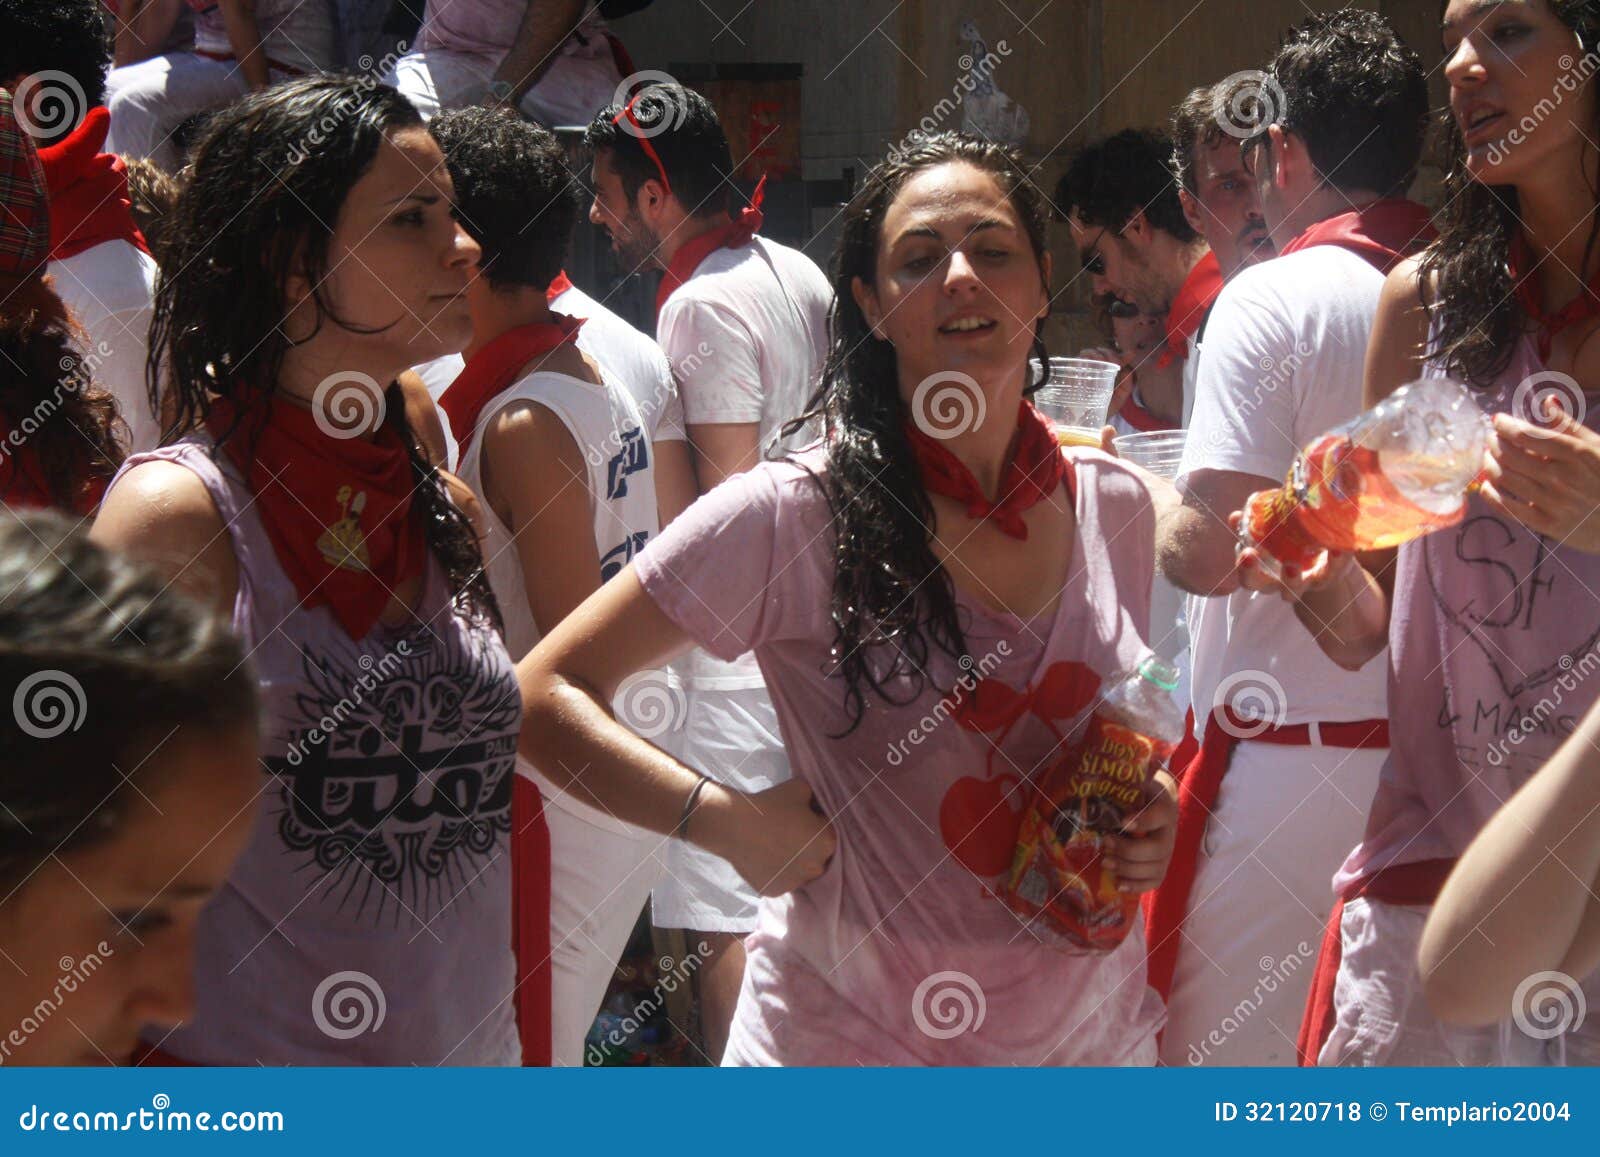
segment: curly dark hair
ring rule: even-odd
[[[929,135],[913,133],[904,146],[873,168],[844,211],[842,230],[831,262],[834,302],[830,316],[830,349],[817,390],[802,416],[784,427],[785,437],[805,428],[822,429],[827,450],[826,470],[814,476],[833,514],[835,570],[829,611],[835,630],[831,659],[845,682],[845,707],[852,720],[844,735],[860,724],[868,689],[887,703],[903,705],[920,695],[929,682],[926,666],[932,646],[959,660],[968,654],[952,579],[932,552],[933,510],[904,430],[910,413],[900,396],[896,354],[890,342],[876,339],[851,289],[854,278],[874,284],[884,218],[898,191],[912,176],[938,165],[964,162],[990,174],[1010,201],[1026,233],[1043,279],[1048,248],[1048,216],[1044,200],[1027,176],[1029,169],[1018,153],[978,137],[947,131]],[[1035,329],[1034,356],[1048,364],[1042,320]],[[910,679],[906,700],[895,700],[887,688],[901,676]]]
[[[623,106],[611,105],[597,114],[585,132],[584,141],[592,150],[608,150],[630,204],[644,183],[661,175],[640,142],[646,138],[661,162],[673,194],[691,216],[714,216],[728,213],[735,188],[732,183],[734,169],[729,144],[714,107],[704,95],[678,84],[656,83],[641,87],[630,100],[638,128],[625,116],[618,120]]]
[[[553,134],[506,109],[493,110],[480,106],[448,111],[430,122],[428,128],[444,152],[455,189],[457,210],[462,225],[482,249],[479,267],[493,288],[526,286],[544,290],[561,270],[579,211],[578,187],[566,165],[563,151]]]
[[[1128,129],[1085,145],[1072,156],[1056,188],[1055,205],[1064,218],[1075,213],[1090,225],[1115,230],[1123,228],[1136,213],[1142,211],[1151,224],[1185,243],[1192,242],[1199,236],[1185,217],[1171,165],[1174,149],[1172,137],[1158,129]]]
[[[40,140],[44,145],[71,133],[88,109],[104,103],[106,73],[111,63],[109,25],[103,0],[0,0],[0,83],[13,88],[20,78],[51,71],[64,73],[83,91],[84,107],[73,107],[74,116],[57,125],[55,116],[36,118],[58,130]]]
[[[1447,162],[1440,236],[1423,254],[1419,274],[1425,298],[1433,308],[1435,327],[1429,352],[1449,373],[1480,388],[1488,388],[1508,366],[1526,321],[1508,267],[1511,245],[1519,227],[1519,197],[1513,186],[1489,186],[1473,178],[1467,167],[1467,153],[1459,127],[1447,110],[1442,118]],[[1546,0],[1554,15],[1577,34],[1585,53],[1600,51],[1600,4],[1592,0]],[[1600,239],[1599,217],[1590,223],[1583,267],[1587,269]],[[1590,196],[1600,205],[1600,189],[1590,188]],[[1591,125],[1590,134],[1600,133],[1600,124]]]
[[[0,754],[0,891],[8,892],[51,856],[78,851],[114,834],[127,798],[150,787],[160,760],[144,760],[148,747],[181,726],[197,726],[214,735],[256,722],[257,684],[240,643],[226,619],[183,595],[165,575],[96,544],[59,513],[0,511],[0,693],[7,702],[33,703],[30,712],[43,719],[66,720],[62,712],[87,711],[86,724],[40,735],[11,726]]]
[[[323,75],[290,80],[228,106],[209,119],[178,194],[158,276],[146,376],[153,407],[166,376],[176,416],[169,437],[203,423],[214,398],[275,391],[289,341],[279,324],[285,313],[282,292],[292,269],[301,268],[312,287],[318,325],[350,326],[336,315],[324,296],[331,228],[349,191],[371,165],[386,134],[423,124],[413,105],[394,88],[351,77]],[[499,625],[501,618],[484,570],[477,538],[409,426],[401,386],[387,385],[384,418],[401,432],[413,467],[415,513],[422,518],[427,544],[467,609]],[[224,431],[217,448],[240,432]]]
[[[0,408],[13,434],[26,435],[25,447],[36,455],[51,504],[80,515],[89,513],[102,486],[112,478],[126,455],[127,432],[112,394],[93,383],[90,367],[82,353],[91,343],[46,280],[36,277],[11,291],[0,314]]]
[[[1268,70],[1262,98],[1270,106],[1279,103],[1271,122],[1301,137],[1317,172],[1330,186],[1346,192],[1374,191],[1383,196],[1401,196],[1417,175],[1430,118],[1426,75],[1420,56],[1403,42],[1385,17],[1354,8],[1312,16],[1288,31]]]

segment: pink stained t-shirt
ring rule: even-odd
[[[843,678],[830,675],[833,540],[826,500],[802,464],[770,461],[723,483],[678,518],[633,563],[647,593],[694,641],[725,661],[753,650],[774,703],[794,774],[808,782],[838,833],[838,851],[822,876],[788,896],[762,901],[726,1063],[767,1065],[924,1064],[977,1065],[1153,1064],[1163,1008],[1146,981],[1142,930],[1107,955],[1078,955],[1046,942],[995,897],[1014,847],[1025,780],[1048,767],[1115,672],[1132,668],[1145,653],[1155,518],[1145,488],[1128,468],[1095,451],[1071,451],[1078,530],[1071,570],[1057,610],[1027,623],[959,596],[981,711],[952,710],[942,693],[928,686],[907,705],[893,708],[869,692],[860,726],[848,736]],[[929,670],[947,692],[963,669],[937,652]],[[902,679],[894,698],[903,702],[913,688]],[[814,449],[801,461],[824,470]]]
[[[1390,629],[1389,703],[1392,745],[1368,818],[1365,835],[1334,879],[1338,889],[1393,865],[1459,857],[1493,814],[1554,754],[1600,694],[1600,557],[1534,532],[1491,508],[1474,493],[1461,523],[1405,544],[1398,551]],[[1487,412],[1527,413],[1527,402],[1516,405],[1519,389],[1550,389],[1532,337],[1522,336],[1504,373],[1477,399]],[[1600,408],[1590,394],[1586,425],[1600,426]]]

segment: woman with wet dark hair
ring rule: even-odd
[[[60,514],[0,512],[0,695],[12,707],[0,745],[0,948],[12,973],[0,988],[0,1021],[14,1029],[0,1044],[0,1064],[107,1064],[130,1057],[142,1025],[173,1025],[192,1012],[193,935],[199,911],[225,878],[244,841],[256,791],[257,692],[242,646],[223,618],[174,590],[167,576],[96,546]]]
[[[1513,1006],[1522,955],[1471,923],[1440,923],[1428,964],[1445,972],[1425,996],[1417,959],[1431,908],[1453,868],[1491,816],[1550,758],[1596,700],[1597,684],[1582,677],[1600,660],[1600,516],[1600,445],[1592,392],[1600,380],[1600,154],[1600,106],[1593,77],[1600,68],[1600,5],[1590,0],[1519,0],[1491,5],[1453,0],[1441,5],[1450,108],[1445,124],[1448,165],[1438,241],[1388,275],[1365,364],[1367,405],[1422,376],[1450,376],[1468,383],[1494,418],[1495,438],[1482,487],[1459,525],[1382,555],[1338,558],[1318,589],[1293,591],[1329,656],[1354,669],[1389,644],[1391,746],[1362,838],[1334,879],[1340,898],[1329,923],[1301,1035],[1301,1063],[1377,1065],[1544,1064],[1600,1060],[1600,1025],[1534,1037],[1520,1030],[1529,1010]],[[1434,1012],[1471,1007],[1466,1028]]]
[[[1050,296],[1045,214],[1017,155],[974,138],[947,133],[920,139],[875,170],[847,209],[833,275],[832,351],[811,414],[824,438],[787,461],[765,462],[708,493],[546,638],[518,668],[528,713],[520,749],[576,795],[654,831],[673,832],[725,858],[765,896],[724,1064],[1153,1063],[1160,1002],[1146,988],[1141,933],[1105,955],[1074,955],[1000,901],[1030,781],[1055,762],[1103,687],[1143,657],[1154,549],[1152,500],[1135,472],[1095,450],[1064,450],[1025,396]],[[753,650],[770,688],[796,778],[752,795],[722,787],[624,729],[607,707],[623,679],[697,644],[726,661]],[[1139,893],[1159,882],[1171,851],[1172,785],[1163,773],[1109,854],[1122,888]]]
[[[173,1035],[146,1037],[164,1056],[202,1064],[517,1063],[508,842],[519,701],[473,531],[418,445],[396,377],[408,366],[463,348],[471,333],[465,293],[479,250],[457,225],[445,159],[410,104],[390,88],[342,78],[307,78],[248,97],[209,121],[176,205],[152,331],[150,383],[173,397],[179,441],[131,460],[110,490],[96,536],[154,559],[231,616],[259,671],[265,710],[256,827],[239,865],[199,926],[195,1014]]]

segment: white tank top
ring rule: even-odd
[[[603,385],[595,385],[559,372],[538,371],[524,377],[485,405],[458,465],[457,475],[479,495],[483,495],[482,456],[485,429],[502,410],[516,402],[532,402],[547,408],[563,422],[586,459],[587,487],[602,584],[621,571],[659,530],[652,453],[640,410],[634,398],[602,371]],[[503,615],[506,645],[515,663],[531,651],[543,635],[528,605],[526,577],[512,533],[485,500],[484,506],[486,571]],[[535,779],[545,800],[608,830],[641,838],[649,833],[574,798],[518,756],[518,771]]]

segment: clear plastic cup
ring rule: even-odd
[[[1118,455],[1125,460],[1135,464],[1162,478],[1175,481],[1183,455],[1186,438],[1186,430],[1173,430],[1136,433],[1116,437],[1113,443]]]
[[[1032,396],[1033,404],[1056,426],[1058,439],[1062,445],[1083,445],[1099,447],[1101,430],[1106,424],[1109,405],[1120,369],[1116,363],[1083,358],[1050,358],[1047,381]],[[1035,360],[1032,365],[1036,379],[1040,373],[1040,364]]]

